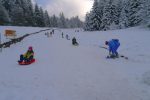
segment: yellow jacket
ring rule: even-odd
[[[27,51],[23,56],[28,59],[29,58],[32,56],[34,56],[34,52],[32,51]]]

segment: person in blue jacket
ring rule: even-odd
[[[119,48],[120,44],[119,40],[117,39],[113,39],[109,41],[106,41],[105,44],[109,46],[109,53],[110,57],[116,58],[114,57],[119,57],[117,50]]]

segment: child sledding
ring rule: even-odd
[[[21,54],[20,56],[20,60],[17,62],[21,65],[28,65],[34,62],[35,62],[34,56],[34,52],[32,47],[30,46],[25,54]]]
[[[77,46],[79,45],[75,37],[73,37],[72,41],[72,45]]]

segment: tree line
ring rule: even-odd
[[[5,25],[22,26],[26,26],[43,27],[52,27],[69,28],[74,28],[81,27],[83,26],[83,22],[80,20],[78,16],[73,17],[69,19],[65,17],[63,13],[59,13],[61,14],[59,16],[53,15],[49,15],[47,10],[42,10],[44,9],[37,4],[34,5],[31,1],[32,0],[0,0],[0,25]]]
[[[127,28],[141,25],[145,25],[149,27],[150,27],[150,0],[94,0],[93,6],[90,12],[89,11],[86,15],[84,26],[84,29],[88,31],[102,30],[119,29]]]

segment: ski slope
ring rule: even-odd
[[[96,32],[85,32],[81,30],[79,32],[75,32],[75,29],[63,29],[55,30],[55,34],[51,37],[47,37],[44,32],[26,38],[21,42],[11,46],[10,48],[3,49],[3,51],[0,55],[0,100],[150,100],[150,52],[149,54],[150,48],[149,43],[150,31],[146,29],[138,28],[130,28],[130,29]],[[99,46],[104,46],[104,42],[113,38],[117,38],[121,41],[121,46],[119,49],[119,53],[129,57],[129,61],[122,58],[116,59],[108,59],[104,58],[108,55],[108,51]],[[17,64],[17,60],[19,59],[19,55],[26,52],[26,51],[29,46],[33,46],[35,54],[36,62],[30,65],[26,66],[21,66]],[[62,32],[69,35],[69,38],[76,37],[78,42],[79,42],[79,46],[72,46],[71,40],[67,40],[61,36]],[[25,30],[21,26],[16,28],[24,33],[28,30],[28,32],[38,31],[42,28],[30,28]],[[1,27],[1,32],[8,27]]]

